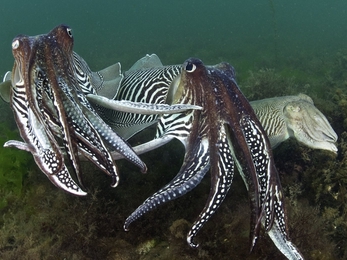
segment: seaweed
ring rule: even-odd
[[[0,125],[0,186],[0,210],[7,206],[8,199],[12,196],[20,196],[22,192],[23,184],[23,179],[29,170],[33,165],[31,157],[29,153],[17,149],[7,148],[2,147],[6,141],[19,138],[19,134],[18,131],[11,130],[6,122],[2,122]]]
[[[306,92],[303,90],[307,89],[307,85],[302,86],[297,83],[294,76],[290,77],[285,77],[275,70],[275,69],[266,68],[255,71],[249,71],[249,77],[241,84],[241,88],[249,100],[257,100],[271,97],[287,95],[298,94],[298,90],[299,88],[301,93]]]

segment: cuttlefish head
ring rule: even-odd
[[[35,76],[30,74],[36,73],[32,66],[45,67],[45,56],[50,54],[48,52],[53,49],[57,52],[55,56],[64,57],[72,57],[73,43],[72,29],[65,25],[61,25],[56,27],[47,34],[44,34],[36,36],[19,35],[14,38],[12,42],[12,51],[15,61],[12,73],[12,85],[22,86],[26,84],[30,85],[34,82],[29,82],[34,80]],[[66,60],[66,67],[72,62]]]
[[[289,102],[284,108],[284,114],[287,125],[290,135],[295,137],[299,141],[312,148],[317,149],[323,149],[331,151],[337,153],[337,148],[335,144],[337,140],[337,136],[334,130],[333,130],[325,116],[314,106],[313,102],[310,98],[306,96],[308,98],[302,100]]]
[[[197,78],[202,80],[207,78],[207,71],[204,65],[201,60],[194,58],[189,58],[182,66],[182,71],[175,83],[170,88],[168,93],[167,100],[169,104],[174,103],[180,103],[195,104],[199,103],[201,106],[201,97],[196,101],[196,97],[203,93],[203,87],[201,82],[197,83]]]

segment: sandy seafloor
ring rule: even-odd
[[[73,27],[75,42],[74,48],[95,71],[120,61],[125,70],[147,53],[157,53],[164,64],[180,64],[190,57],[198,57],[208,65],[226,61],[235,67],[239,86],[249,100],[302,93],[311,96],[317,107],[325,114],[338,136],[338,153],[310,149],[293,140],[288,140],[274,150],[275,160],[286,196],[290,237],[307,259],[347,259],[347,76],[346,17],[347,5],[346,1],[290,1],[209,1],[177,1],[173,3],[161,1],[104,1],[102,5],[92,1],[60,1],[55,3],[22,0],[3,3],[0,11],[1,49],[0,76],[12,68],[11,40],[18,34],[36,35],[46,33],[61,22]],[[179,170],[184,154],[183,146],[177,141],[142,156],[149,169],[147,174],[142,174],[128,162],[117,162],[121,173],[121,181],[117,189],[110,188],[110,179],[89,163],[83,164],[86,185],[89,195],[82,198],[71,196],[55,188],[37,168],[29,154],[13,149],[0,148],[0,259],[284,259],[264,231],[253,252],[249,254],[249,232],[250,210],[246,191],[240,176],[236,174],[230,192],[218,211],[199,233],[196,239],[201,245],[197,250],[188,247],[185,236],[204,205],[210,188],[209,174],[195,190],[176,200],[161,206],[132,224],[129,232],[124,232],[122,226],[127,216],[149,196],[171,180]],[[0,146],[9,139],[19,139],[9,105],[1,100]],[[133,144],[141,143],[141,138],[135,138]]]

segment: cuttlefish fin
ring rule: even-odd
[[[10,96],[12,83],[11,85],[11,77],[12,73],[9,71],[4,75],[3,81],[4,82],[0,83],[0,95],[3,100],[8,103],[10,102]]]
[[[98,95],[105,97],[109,99],[114,99],[116,96],[120,87],[122,81],[124,77],[125,76],[121,75],[120,76],[112,80],[107,81],[103,82],[102,87],[102,88],[97,91]]]
[[[119,62],[112,65],[97,72],[96,73],[100,75],[103,79],[105,81],[109,81],[114,80],[114,79],[119,77],[122,76],[121,69],[121,65]]]
[[[124,73],[126,74],[129,72],[137,70],[150,68],[159,67],[163,67],[163,65],[159,58],[156,54],[150,54],[152,55],[146,54],[147,55],[140,59],[127,71]]]
[[[97,91],[98,95],[111,99],[115,98],[117,94],[124,76],[121,72],[121,65],[118,61],[118,63],[112,65],[100,71],[92,73],[92,80],[91,78],[92,85],[94,80],[100,80],[102,81],[101,86],[98,87]]]

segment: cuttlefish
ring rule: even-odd
[[[112,178],[111,186],[116,187],[119,181],[118,171],[110,152],[115,151],[140,168],[143,173],[148,168],[123,138],[118,135],[95,111],[85,96],[83,92],[108,95],[113,95],[108,90],[121,79],[119,64],[115,64],[98,72],[92,72],[85,61],[77,53],[73,52],[73,37],[71,28],[65,25],[59,25],[47,34],[35,36],[18,35],[12,42],[12,50],[15,61],[12,73],[7,73],[0,87],[0,92],[3,99],[10,102],[19,131],[24,142],[12,140],[5,143],[4,147],[14,147],[31,152],[37,165],[56,186],[70,193],[81,196],[86,194],[71,176],[64,160],[64,152],[60,147],[61,143],[65,148],[65,153],[81,185],[83,186],[80,167],[80,158],[81,154]],[[188,109],[200,109],[199,107],[180,105],[170,106],[166,104],[158,105],[118,101],[117,106],[122,111],[141,113],[167,113],[174,113]]]
[[[146,166],[126,142],[113,131],[94,111],[87,100],[82,94],[76,73],[76,67],[73,60],[73,38],[71,29],[67,26],[61,24],[47,34],[35,36],[18,35],[12,42],[12,49],[15,60],[11,82],[10,103],[20,134],[25,142],[21,142],[12,140],[5,143],[4,147],[14,147],[31,152],[37,165],[57,187],[76,195],[82,195],[86,194],[72,178],[65,163],[64,157],[56,137],[61,138],[70,162],[76,174],[80,180],[81,174],[78,152],[80,152],[107,174],[112,177],[112,186],[116,186],[119,179],[116,166],[113,161],[108,146],[121,153],[145,172]]]
[[[173,104],[190,104],[202,107],[202,110],[194,110],[169,115],[165,114],[159,117],[157,129],[156,139],[160,139],[173,137],[181,141],[185,147],[185,154],[183,164],[179,172],[172,181],[144,201],[125,221],[124,229],[128,230],[130,224],[146,213],[164,203],[184,195],[198,185],[209,169],[211,173],[211,188],[206,204],[187,235],[187,243],[192,247],[198,247],[194,240],[198,232],[217,210],[226,196],[232,184],[235,165],[242,176],[249,194],[251,209],[251,249],[253,248],[259,235],[260,226],[263,226],[279,250],[289,259],[304,259],[299,251],[289,239],[283,193],[278,174],[274,162],[270,143],[266,133],[249,103],[238,87],[235,80],[233,67],[226,63],[221,63],[214,66],[205,66],[199,59],[191,58],[183,63],[179,83],[168,91],[168,99]]]
[[[164,66],[156,54],[147,55],[136,62],[129,70],[114,77],[117,78],[116,84],[104,84],[97,90],[92,91],[88,89],[84,92],[88,99],[105,122],[109,125],[120,135],[125,139],[129,139],[135,134],[158,122],[158,114],[130,113],[121,111],[118,107],[120,100],[124,101],[139,102],[161,105],[170,103],[169,90],[177,88],[177,85],[180,80],[181,65],[172,65]],[[337,136],[326,118],[315,106],[311,98],[303,93],[295,96],[288,96],[276,97],[249,102],[268,135],[272,148],[276,147],[281,143],[291,137],[294,138],[304,145],[314,149],[323,149],[337,153],[337,148],[335,144],[337,140]],[[132,148],[139,154],[155,149],[173,139],[165,135],[161,140],[156,139],[150,142],[137,146]],[[113,158],[118,159],[122,157],[113,151]]]

